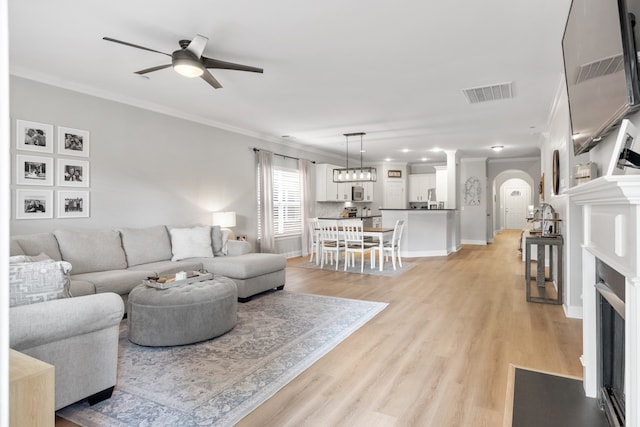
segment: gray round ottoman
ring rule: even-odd
[[[157,289],[141,284],[134,288],[128,295],[128,337],[131,342],[146,346],[171,346],[189,344],[213,338],[230,330],[237,324],[237,289],[234,281],[224,276],[214,276],[213,279],[189,284],[179,285],[165,289]]]

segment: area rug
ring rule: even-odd
[[[156,348],[139,346],[128,341],[126,322],[121,325],[117,386],[111,398],[93,406],[83,402],[58,410],[57,415],[86,427],[175,426],[232,426],[385,308],[387,303],[363,301],[279,291],[261,295],[246,303],[238,305],[238,323],[232,331],[215,339],[192,345]]]
[[[363,272],[360,271],[360,263],[358,260],[355,266],[349,266],[346,271],[346,273],[363,274],[379,276],[396,277],[401,275],[412,269],[416,264],[412,262],[403,261],[403,266],[396,265],[396,270],[393,270],[392,264],[389,262],[385,263],[383,271],[380,271],[377,263],[375,269],[371,269],[369,262],[365,262],[365,264]],[[316,265],[315,262],[304,261],[294,265],[295,267],[299,267],[320,270],[320,265]],[[336,271],[336,266],[326,263],[322,269],[324,271]],[[338,272],[345,272],[343,260],[342,259],[339,265]]]

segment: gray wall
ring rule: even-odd
[[[487,201],[491,198],[488,195],[486,158],[480,159],[461,159],[459,166],[460,177],[458,190],[460,203],[458,205],[460,212],[461,242],[464,244],[487,244]],[[466,185],[467,180],[478,179],[480,182],[480,204],[476,205],[469,205],[465,200]]]
[[[275,152],[322,162],[335,162],[335,158],[274,143],[96,97],[12,76],[10,82],[11,86],[10,109],[13,137],[17,119],[51,124],[61,126],[90,131],[90,187],[91,209],[89,218],[38,220],[15,220],[15,188],[35,188],[15,185],[15,142],[11,146],[12,169],[12,207],[10,227],[11,234],[43,232],[59,229],[98,229],[124,226],[141,227],[159,224],[188,225],[199,223],[211,224],[211,212],[229,210],[237,212],[236,234],[246,234],[251,242],[255,242],[256,226],[255,153],[249,148],[254,147],[269,149]],[[60,189],[63,187],[38,187],[37,189]],[[53,153],[54,158],[66,157]]]

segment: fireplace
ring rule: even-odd
[[[598,362],[598,401],[612,427],[620,427],[625,425],[625,345],[624,296],[625,280],[624,276],[597,258],[596,269],[597,311],[596,315]]]
[[[572,250],[580,253],[581,266],[568,266],[572,274],[580,275],[582,284],[583,334],[583,384],[586,396],[600,399],[612,425],[640,426],[640,239],[640,175],[618,175],[602,177],[566,190],[570,206],[580,208],[581,212],[573,217],[578,223],[569,228],[574,230]]]

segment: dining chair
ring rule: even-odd
[[[309,262],[313,262],[314,253],[316,257],[316,264],[318,261],[318,245],[319,247],[318,241],[319,229],[320,227],[318,218],[310,218],[308,221],[309,243],[309,253],[310,255]]]
[[[383,243],[383,253],[385,257],[385,261],[387,261],[390,254],[392,261],[393,269],[396,270],[396,258],[401,269],[402,267],[402,262],[400,252],[400,247],[404,228],[405,222],[404,220],[397,220],[395,224],[393,233],[391,241]],[[372,248],[374,252],[380,249],[378,246]]]
[[[338,224],[338,220],[319,220],[319,234],[321,253],[321,268],[324,267],[326,256],[336,254],[336,271],[339,267],[340,253],[342,248],[344,248],[344,242],[341,242]]]
[[[342,230],[342,234],[344,243],[345,259],[345,265],[344,270],[346,271],[350,264],[355,267],[355,254],[360,252],[361,262],[361,274],[364,269],[364,255],[366,250],[370,250],[374,244],[365,241],[363,231],[363,220],[344,220],[340,223]]]

